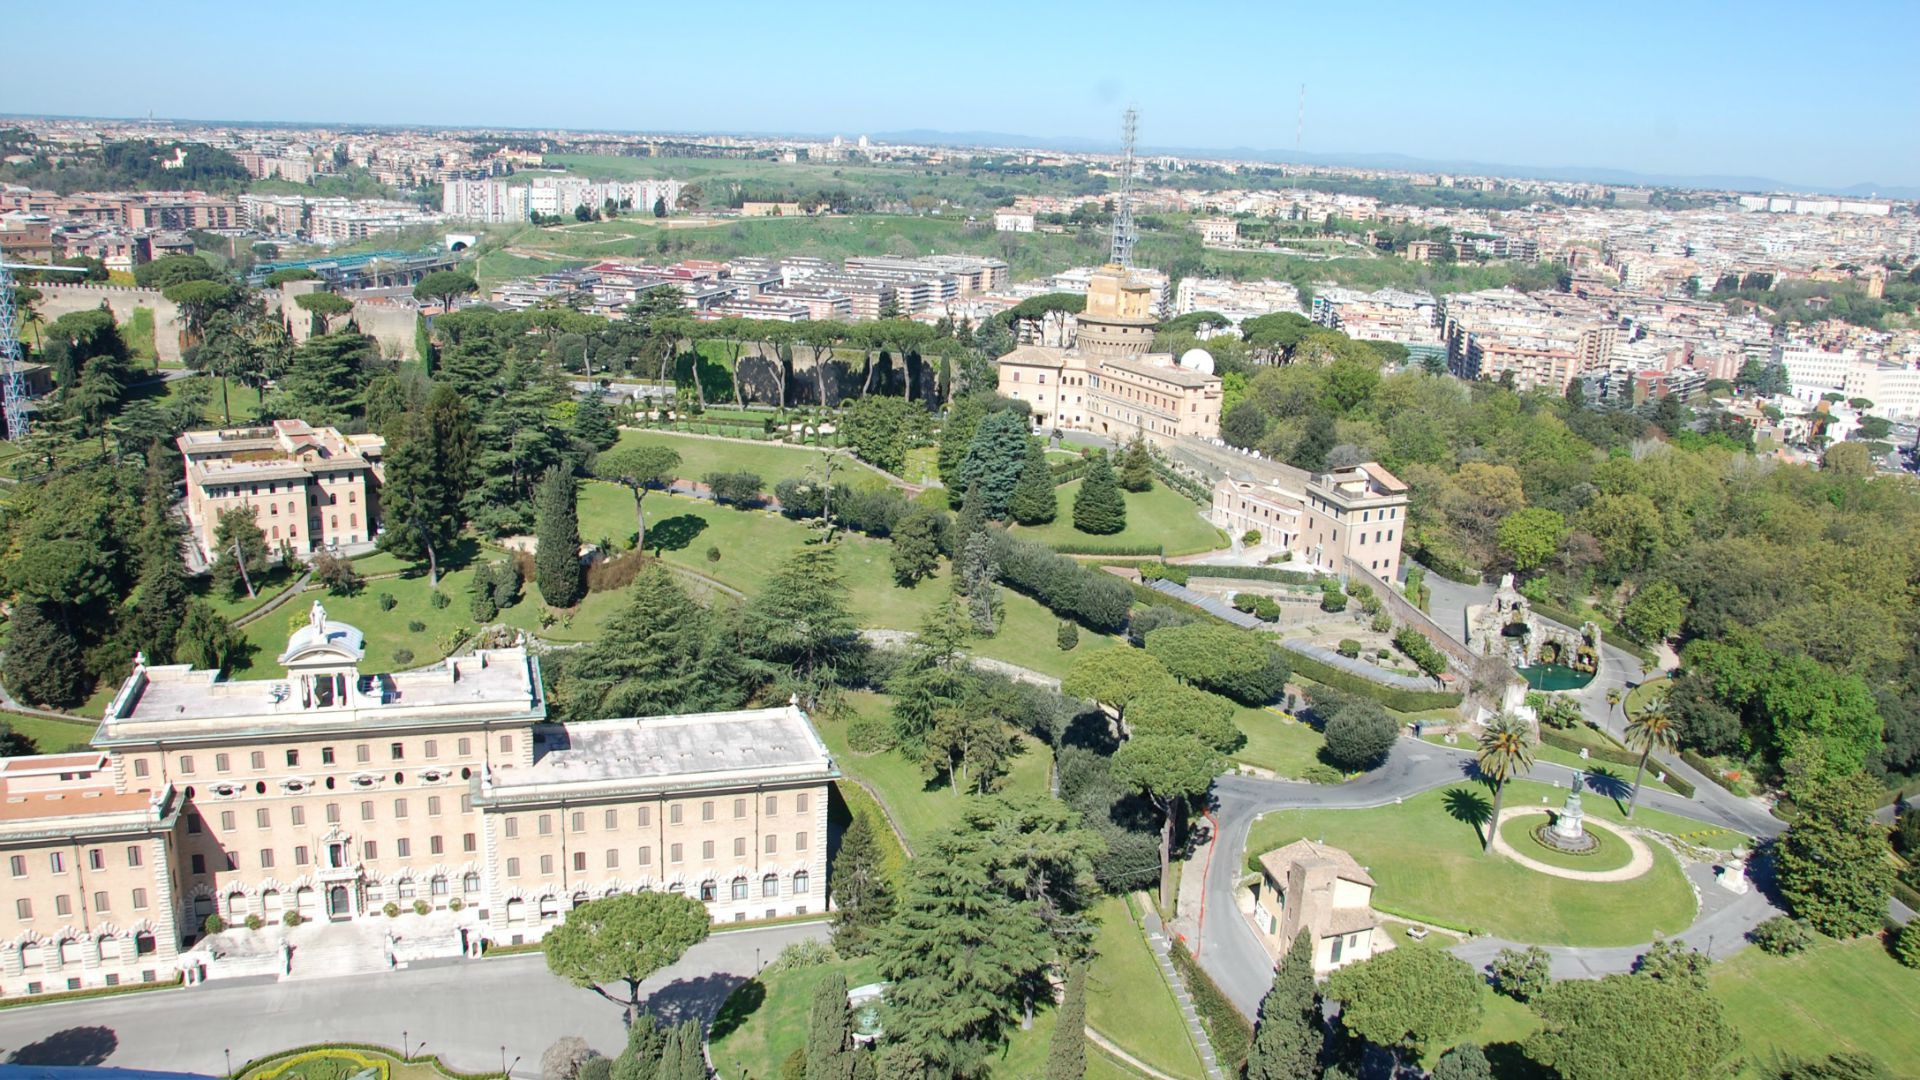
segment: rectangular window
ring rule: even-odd
[[[375,816],[374,803],[370,800],[362,800],[360,804],[360,819],[363,821],[373,821]]]
[[[767,816],[778,816],[778,796],[768,796],[766,799],[766,808],[765,812]]]
[[[805,851],[808,847],[808,833],[803,831],[795,834],[795,839],[794,846],[796,851]]]
[[[715,842],[711,840],[702,841],[702,859],[709,862],[715,858]]]
[[[506,861],[506,873],[508,877],[513,878],[519,877],[521,872],[520,865],[520,860],[516,857],[509,857]]]
[[[468,737],[462,737],[457,740],[457,752],[459,756],[464,757],[470,755],[471,751],[471,739]]]
[[[225,853],[225,867],[227,871],[237,871],[239,868],[239,862],[237,852],[230,851]]]
[[[146,910],[148,905],[147,898],[147,891],[143,888],[133,888],[131,896],[133,910]]]
[[[55,912],[57,916],[71,916],[71,898],[64,893],[55,897]]]
[[[274,865],[274,855],[272,849],[261,849],[259,853],[260,867],[264,869],[271,869]]]
[[[394,815],[396,819],[405,819],[408,815],[408,807],[406,798],[396,798],[394,801]]]
[[[587,862],[586,853],[582,851],[577,851],[573,853],[573,869],[575,873],[584,872],[587,868]]]
[[[408,858],[411,854],[411,843],[409,838],[401,838],[396,841],[396,856],[400,858]]]
[[[617,849],[606,849],[605,854],[605,867],[608,869],[614,869],[618,867],[619,861],[619,857]]]
[[[646,806],[642,806],[638,808],[638,823],[639,827],[645,828],[650,826],[650,807]]]
[[[614,809],[609,809],[604,812],[604,827],[608,830],[616,830],[618,826],[617,818],[619,813]]]
[[[683,817],[683,809],[681,805],[676,803],[669,807],[669,824],[678,825],[682,823]]]
[[[356,761],[359,763],[368,763],[371,759],[371,749],[369,744],[358,744],[356,747]]]
[[[795,795],[795,812],[803,814],[808,812],[809,804],[809,796],[804,793],[799,793]]]
[[[464,833],[462,839],[462,850],[467,853],[471,853],[477,850],[477,837],[475,833]]]
[[[683,861],[683,846],[679,843],[673,843],[670,847],[669,852],[670,862],[677,864]]]
[[[540,873],[543,875],[552,875],[554,866],[552,854],[544,854],[540,856]]]
[[[513,736],[502,734],[499,739],[499,748],[501,753],[506,754],[512,753],[513,749]]]
[[[126,862],[128,867],[139,867],[143,865],[143,851],[141,847],[136,845],[126,847]]]
[[[56,851],[49,853],[49,862],[51,871],[56,874],[65,873],[65,868],[64,853]]]
[[[473,808],[470,793],[463,793],[460,797],[460,808],[462,813],[466,813],[471,812]]]
[[[373,860],[377,859],[377,842],[372,840],[366,840],[363,845],[364,858],[368,860]]]
[[[26,898],[20,898],[16,900],[16,914],[18,918],[23,920],[32,918],[32,908],[30,900]]]
[[[733,805],[733,817],[736,819],[744,819],[747,815],[747,801],[743,798],[735,798]]]
[[[230,771],[230,755],[226,753],[222,752],[215,754],[215,768],[217,773],[225,773]]]
[[[304,807],[296,805],[290,808],[291,824],[295,826],[304,826],[305,822],[305,818]]]
[[[288,767],[297,767],[300,762],[299,750],[295,749],[290,749],[286,751],[286,763]]]
[[[223,832],[230,832],[234,830],[236,826],[236,816],[234,811],[229,810],[220,812],[220,827]]]
[[[747,841],[745,837],[735,837],[733,845],[733,853],[735,857],[742,857],[747,854],[746,849]]]
[[[553,830],[552,814],[540,814],[537,819],[537,831],[539,835],[551,835]]]
[[[404,744],[400,742],[395,742],[390,744],[390,754],[391,760],[399,761],[404,759]]]
[[[335,763],[335,752],[334,748],[329,746],[321,748],[321,763],[330,765]]]
[[[513,839],[518,837],[518,819],[514,818],[507,818],[504,823],[505,827],[505,834],[507,838]]]
[[[424,741],[423,754],[426,759],[436,759],[438,755],[437,740],[433,739],[428,739]]]
[[[764,838],[764,854],[773,854],[777,853],[777,839],[776,835],[769,833]]]
[[[571,830],[576,833],[584,832],[586,828],[584,812],[575,811],[571,816]]]
[[[93,895],[93,904],[95,912],[100,913],[106,913],[110,911],[108,894],[104,891],[96,891]]]
[[[309,855],[308,848],[303,845],[297,845],[294,849],[293,856],[294,864],[298,866],[305,866],[309,864]]]
[[[250,753],[250,768],[254,770],[261,770],[265,768],[265,756],[263,751],[254,751]],[[289,751],[290,756],[294,753]],[[295,763],[290,760],[289,764]]]
[[[256,809],[256,827],[262,829],[266,829],[270,827],[270,812],[268,808],[261,807]]]
[[[429,796],[427,799],[427,811],[430,816],[439,816],[442,811],[442,799],[438,796]]]
[[[104,869],[104,853],[102,849],[96,848],[88,850],[88,865],[89,869],[97,871]]]
[[[182,755],[179,760],[179,766],[180,772],[184,775],[190,775],[194,772],[193,759],[191,755]]]
[[[133,764],[135,777],[145,777],[149,775],[149,769],[148,762],[144,759],[136,759]]]
[[[715,812],[715,803],[711,800],[704,800],[701,806],[701,821],[710,821],[714,820]]]
[[[637,857],[638,865],[644,867],[652,865],[652,852],[650,846],[641,846],[638,850]]]

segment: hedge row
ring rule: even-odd
[[[1057,487],[1083,476],[1091,466],[1091,459],[1083,457],[1050,465],[1049,469],[1052,480]]]
[[[1199,1019],[1205,1028],[1218,1062],[1230,1076],[1239,1076],[1246,1065],[1252,1044],[1253,1027],[1205,972],[1197,965],[1183,942],[1175,938],[1170,949],[1171,961],[1186,986]]]
[[[1740,795],[1721,774],[1718,766],[1692,749],[1683,749],[1678,753],[1681,760],[1702,774],[1711,782],[1732,794]]]
[[[1212,493],[1210,489],[1199,483],[1177,473],[1156,457],[1153,461],[1153,470],[1157,478],[1173,490],[1204,508],[1212,506]]]
[[[1247,567],[1205,564],[1194,564],[1181,566],[1189,577],[1208,577],[1266,581],[1319,587],[1320,576],[1312,573],[1267,566]]]
[[[1415,712],[1433,709],[1457,708],[1462,700],[1462,694],[1454,691],[1418,691],[1387,686],[1342,669],[1336,668],[1317,659],[1288,649],[1287,656],[1296,674],[1336,690],[1368,697],[1391,709],[1402,712]]]
[[[1146,545],[1138,544],[1105,544],[1095,541],[1067,541],[1047,544],[1052,550],[1062,554],[1122,557],[1161,557],[1164,553],[1164,546],[1157,544]]]
[[[1920,892],[1896,878],[1892,884],[1892,893],[1896,899],[1911,909],[1920,911]]]
[[[145,982],[127,983],[112,987],[105,986],[30,995],[11,996],[0,1000],[0,1009],[104,997],[176,988],[182,985],[182,976],[176,975],[172,978],[149,983]]]
[[[1584,749],[1590,759],[1637,768],[1640,762],[1640,755],[1624,748],[1612,747],[1596,747],[1573,738],[1559,731],[1543,725],[1539,731],[1541,743],[1578,755]],[[1683,778],[1667,770],[1666,784],[1683,797],[1692,798],[1696,792],[1694,786]],[[1649,760],[1649,768],[1661,771],[1660,763],[1656,760]]]
[[[265,1066],[303,1055],[345,1051],[378,1054],[404,1064],[424,1064],[451,1080],[501,1080],[507,1075],[498,1071],[465,1072],[448,1067],[438,1056],[405,1057],[391,1048],[369,1043],[333,1042],[296,1047],[265,1055],[248,1062],[231,1075],[244,1076]]]
[[[1001,530],[993,530],[994,557],[1000,568],[1000,582],[1037,600],[1059,617],[1075,620],[1087,628],[1103,633],[1117,633],[1125,629],[1133,597],[1128,583],[1092,565],[1083,564],[1040,543],[1017,539]]]

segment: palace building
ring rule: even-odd
[[[0,994],[17,995],[171,978],[214,914],[230,926],[259,921],[353,922],[424,908],[469,936],[508,943],[535,941],[577,904],[625,891],[678,890],[705,903],[717,923],[825,911],[829,784],[839,771],[798,705],[697,715],[549,724],[537,658],[518,647],[479,649],[412,672],[366,673],[362,634],[316,605],[278,658],[284,679],[232,680],[184,665],[146,666],[140,659],[108,707],[88,752],[0,759],[0,851],[10,903],[0,922]]]
[[[1217,438],[1222,396],[1222,380],[1212,373],[1212,358],[1198,349],[1181,358],[1149,352],[1157,322],[1153,316],[1153,288],[1112,264],[1091,275],[1084,312],[1076,316],[1073,348],[1024,345],[999,359],[998,392],[1030,404],[1033,427],[1038,431],[1089,431],[1123,442],[1138,434],[1154,445],[1167,445],[1180,437]]]
[[[1277,462],[1264,462],[1268,480],[1221,478],[1214,486],[1210,521],[1235,536],[1258,534],[1247,546],[1288,552],[1303,569],[1342,575],[1352,566],[1387,581],[1394,580],[1400,567],[1409,497],[1407,484],[1373,461],[1314,474]]]
[[[190,538],[208,563],[215,560],[215,537],[221,513],[237,508],[251,509],[271,552],[287,548],[300,557],[323,549],[372,543],[378,531],[378,487],[383,475],[384,438],[374,434],[346,435],[331,427],[314,428],[300,420],[277,420],[269,427],[187,432],[176,441],[184,460],[187,514]]]

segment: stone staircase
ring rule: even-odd
[[[1218,1062],[1209,1038],[1198,1017],[1191,994],[1171,961],[1171,941],[1147,898],[1140,898],[1148,942],[1163,976],[1172,990],[1201,1062],[1208,1080],[1226,1080],[1225,1074]]]

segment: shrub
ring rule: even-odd
[[[381,592],[377,598],[377,605],[381,611],[391,611],[397,604],[397,600],[391,593],[385,592]]]
[[[1764,921],[1753,928],[1747,935],[1749,940],[1764,952],[1778,956],[1792,955],[1806,949],[1812,944],[1813,936],[1811,928],[1806,922],[1784,915],[1780,915]]]
[[[1357,658],[1361,650],[1361,643],[1354,639],[1341,639],[1338,643],[1337,650],[1341,655],[1351,658]]]
[[[760,502],[765,483],[758,474],[746,471],[734,472],[712,472],[705,475],[703,481],[709,488],[716,503],[726,506],[743,506]]]
[[[1154,604],[1135,609],[1130,615],[1127,630],[1128,643],[1137,648],[1144,648],[1147,634],[1162,627],[1186,625],[1198,621],[1198,616],[1183,606],[1175,604]]]
[[[1255,546],[1259,544],[1262,538],[1259,530],[1255,529],[1249,529],[1242,535],[1241,540],[1242,544],[1248,546]]]
[[[1289,658],[1296,674],[1337,690],[1368,697],[1394,710],[1408,712],[1457,707],[1461,701],[1461,693],[1449,691],[1408,690],[1384,685],[1302,654],[1292,653]]]
[[[993,561],[1001,567],[1001,582],[1035,599],[1061,618],[1072,618],[1088,628],[1107,634],[1124,629],[1132,603],[1132,591],[1124,581],[1095,567],[1083,565],[1040,544],[1011,537],[1004,530],[992,529]]]
[[[1903,965],[1910,968],[1920,969],[1920,921],[1907,923],[1899,929],[1891,944],[1894,958]]]
[[[392,654],[392,660],[398,666],[403,668],[412,664],[415,658],[413,651],[407,648],[398,648]]]
[[[1393,641],[1395,646],[1429,676],[1437,676],[1448,669],[1448,658],[1427,637],[1412,626],[1404,626],[1394,636]]]
[[[418,915],[427,915],[431,910],[431,904],[425,898],[418,898],[413,902],[412,907],[413,912]]]
[[[453,897],[449,902],[448,907],[450,911],[458,912],[464,909],[465,905],[464,900],[459,897]]]
[[[807,1062],[806,1051],[804,1047],[796,1047],[780,1064],[779,1080],[807,1080]]]
[[[1170,957],[1186,984],[1195,1010],[1213,1045],[1219,1062],[1231,1076],[1238,1076],[1245,1067],[1250,1052],[1253,1032],[1251,1024],[1211,978],[1196,963],[1183,942],[1175,939]]]
[[[1384,760],[1398,738],[1399,726],[1377,702],[1354,696],[1338,695],[1324,726],[1325,743],[1321,753],[1328,762],[1338,767],[1356,771],[1372,768]]]
[[[1376,633],[1388,633],[1392,628],[1393,624],[1391,616],[1382,611],[1373,615],[1370,624],[1370,629]]]
[[[312,568],[315,579],[322,583],[333,595],[350,596],[355,594],[362,588],[362,579],[350,561],[328,552],[322,552],[313,559]]]
[[[1278,698],[1292,672],[1282,652],[1271,641],[1247,631],[1215,622],[1159,629],[1147,637],[1147,651],[1163,663],[1174,676],[1198,688],[1228,697],[1244,705],[1259,706]]]
[[[425,632],[427,628],[425,622],[420,620],[410,620],[407,625],[410,632],[417,633]],[[436,593],[435,596],[441,596]]]
[[[647,563],[647,557],[640,550],[630,550],[616,557],[600,559],[590,565],[586,574],[587,588],[590,593],[625,590],[634,581]]]
[[[1219,565],[1187,565],[1182,567],[1190,577],[1213,577],[1275,582],[1291,584],[1318,586],[1319,576],[1307,572],[1284,570],[1271,567],[1254,567]]]
[[[298,927],[304,920],[297,910],[289,910],[285,912],[281,918],[282,923],[288,927]]]
[[[897,743],[893,726],[887,717],[862,714],[849,721],[847,732],[848,748],[860,753],[879,753],[890,749]]]
[[[399,905],[395,902],[389,901],[383,906],[382,910],[385,915],[390,918],[397,918],[401,912]]]
[[[1316,762],[1303,770],[1300,779],[1313,784],[1338,784],[1344,782],[1346,778],[1346,774],[1330,765]]]
[[[1347,597],[1336,580],[1330,578],[1321,583],[1322,595],[1320,606],[1322,610],[1331,613],[1337,613],[1345,610],[1347,606]]]
[[[265,924],[264,918],[258,914],[249,914],[244,921],[245,927],[251,931],[257,931],[263,928]]]
[[[224,931],[227,925],[224,919],[215,912],[205,917],[203,924],[203,932],[209,935],[218,934]]]
[[[451,601],[449,597],[436,589],[432,592],[429,603],[436,609],[444,609],[450,605]]]
[[[1139,565],[1138,569],[1143,581],[1168,580],[1185,586],[1190,577],[1188,567],[1162,562],[1152,562]]]
[[[808,938],[795,941],[783,948],[779,954],[764,970],[768,973],[803,970],[837,962],[840,956],[831,943],[825,940]]]
[[[1069,620],[1062,620],[1058,625],[1056,641],[1060,651],[1071,651],[1077,646],[1079,637],[1077,624]]]
[[[709,545],[705,552],[705,556],[708,562],[712,563],[716,563],[720,561],[722,557],[721,551],[717,546]]]

